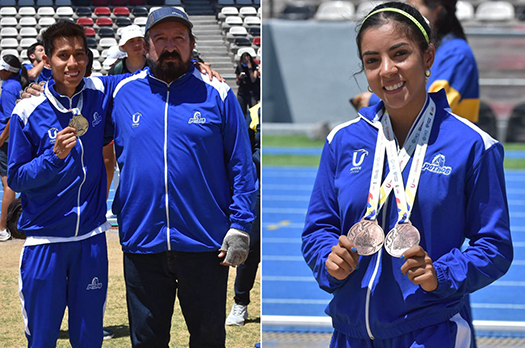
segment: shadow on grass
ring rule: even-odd
[[[259,317],[255,318],[250,318],[245,320],[245,323],[259,323],[261,322],[261,318]]]
[[[114,333],[113,338],[128,337],[129,337],[129,327],[126,325],[115,325],[113,326],[104,326],[104,328],[112,329],[113,333]],[[68,330],[60,330],[59,337],[59,339],[69,339],[69,334]]]

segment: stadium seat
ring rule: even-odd
[[[11,37],[16,38],[18,35],[18,30],[14,27],[5,27],[0,30],[0,37],[3,38],[9,38]]]
[[[255,37],[254,37],[252,42],[253,44],[254,45],[260,47],[261,45],[261,37],[259,36]]]
[[[93,12],[95,16],[110,16],[111,14],[111,9],[110,11],[109,7],[101,6],[100,7],[96,7]]]
[[[230,6],[224,6],[220,11],[217,17],[218,20],[222,22],[223,21],[224,21],[226,17],[231,16],[239,16],[239,11],[236,7]]]
[[[99,17],[98,19],[97,17],[95,24],[100,27],[103,26],[113,26],[113,21],[111,18],[105,17]]]
[[[21,17],[35,17],[36,15],[36,11],[34,7],[20,7],[18,11],[18,15]]]
[[[8,7],[4,7],[0,8],[0,17],[10,16],[14,16],[13,17],[17,15],[17,10],[15,7],[9,6]]]
[[[96,32],[95,32],[94,28],[90,27],[84,27],[84,31],[87,37],[94,37],[96,36]]]
[[[28,26],[36,27],[37,23],[36,18],[34,17],[23,17],[19,19],[19,25],[22,27],[30,27]]]
[[[98,60],[94,60],[92,66],[93,71],[99,72],[102,68],[101,64]]]
[[[113,6],[127,6],[127,0],[110,0],[110,5]]]
[[[243,24],[243,19],[238,16],[228,16],[228,18],[227,16],[222,24],[221,22],[221,30],[224,32],[228,31],[231,28],[235,26],[242,26]]]
[[[116,26],[120,28],[121,27],[125,27],[131,25],[132,25],[132,21],[127,17],[117,17],[114,22]]]
[[[234,56],[240,48],[243,47],[251,47],[252,45],[251,40],[246,37],[238,37],[233,40],[229,45],[229,49]]]
[[[21,28],[19,33],[22,38],[36,38],[38,35],[38,33],[35,27],[23,27],[25,28]]]
[[[251,47],[241,47],[243,48],[239,48],[239,49],[235,55],[235,60],[237,63],[240,59],[240,56],[242,56],[242,54],[246,52],[250,54],[251,56],[255,58],[257,55],[256,51]]]
[[[108,6],[108,0],[92,0],[91,5],[94,6]]]
[[[131,6],[142,6],[146,5],[146,1],[144,0],[128,0],[128,5]]]
[[[74,4],[77,6],[81,6],[85,7],[87,6],[91,6],[91,0],[73,0]]]
[[[90,48],[90,50],[91,50],[93,54],[93,58],[95,59],[99,59],[100,55],[99,51],[96,49]]]
[[[53,0],[37,0],[36,2],[36,6],[38,7],[47,6],[54,6],[54,4]]]
[[[518,6],[516,9],[516,18],[520,21],[525,21],[525,6]]]
[[[257,15],[259,18],[262,18],[262,9],[260,6],[257,11],[258,12]]]
[[[384,1],[376,0],[361,0],[361,1],[357,6],[355,13],[355,18],[360,21],[374,8],[378,5],[382,3]]]
[[[0,7],[13,6],[17,6],[16,0],[0,0]]]
[[[471,2],[459,0],[456,4],[456,11],[455,13],[457,18],[461,21],[466,21],[474,19],[474,8]]]
[[[239,15],[242,19],[243,18],[250,16],[257,16],[257,10],[252,6],[244,6],[239,9]]]
[[[15,38],[2,38],[0,42],[0,47],[2,50],[5,49],[17,49],[19,44],[17,39]]]
[[[260,7],[260,0],[253,0],[253,5],[256,7]]]
[[[92,37],[87,37],[87,44],[88,48],[91,48],[96,49],[98,45],[97,42],[96,38]]]
[[[496,22],[512,21],[515,17],[515,12],[514,7],[511,2],[503,1],[487,1],[481,3],[477,8],[475,13],[475,17],[477,21]]]
[[[508,121],[506,132],[506,136],[505,141],[509,143],[525,143],[525,104],[522,103],[515,106]]]
[[[131,11],[134,17],[146,17],[148,16],[148,12],[147,8],[141,6],[137,6],[133,8],[132,11]]]
[[[12,17],[2,17],[0,20],[0,27],[8,27],[12,26],[16,27],[18,24],[18,22],[16,18]]]
[[[259,26],[254,26],[247,28],[248,35],[252,37],[256,37],[261,35],[261,27]]]
[[[90,8],[88,7],[77,7],[75,11],[76,15],[79,17],[88,17],[88,18],[92,16],[92,12]]]
[[[217,7],[218,5],[221,9],[224,6],[234,6],[235,4],[234,0],[218,0],[217,3]]]
[[[115,7],[112,12],[114,16],[118,17],[119,16],[124,16],[128,17],[130,14],[130,12],[128,8],[124,7]]]
[[[496,138],[497,136],[497,122],[496,117],[492,109],[489,104],[481,100],[480,103],[479,118],[477,124],[481,129],[488,133],[491,137]]]
[[[19,43],[19,46],[24,49],[30,48],[28,47],[32,45],[32,44],[37,42],[37,39],[33,37],[34,38],[22,38]]]
[[[71,7],[73,5],[71,1],[72,0],[55,0],[55,6],[67,6]]]
[[[56,15],[59,17],[72,17],[74,16],[74,12],[72,7],[70,6],[61,6],[56,9]]]
[[[55,11],[53,7],[49,6],[38,7],[37,16],[40,17],[52,17],[55,15]]]
[[[137,17],[133,20],[133,24],[143,27],[145,26],[147,21],[147,17]]]
[[[118,45],[118,44],[115,38],[101,38],[98,43],[100,46],[100,47],[104,49],[109,47]]]
[[[91,18],[81,17],[77,19],[76,23],[82,26],[93,26],[94,24],[93,19]]]
[[[236,5],[239,6],[249,6],[253,5],[253,1],[251,0],[235,0]]]
[[[0,52],[0,57],[4,57],[2,56],[9,54],[13,55],[17,57],[19,57],[19,54],[17,49],[2,49]]]
[[[261,19],[255,16],[250,16],[243,19],[243,26],[247,28],[254,27],[260,27],[261,23]]]
[[[169,6],[182,6],[182,4],[181,0],[165,0],[164,5]]]
[[[18,0],[18,6],[20,7],[24,6],[28,6],[32,7],[36,5],[35,4],[34,0]]]
[[[113,38],[115,37],[115,33],[112,27],[101,27],[98,32],[98,36],[102,38],[103,37],[109,37]]]
[[[46,28],[56,23],[56,21],[54,17],[41,17],[38,21],[38,27],[41,28]]]
[[[239,26],[235,26],[231,28],[230,28],[227,34],[226,35],[226,40],[229,42],[233,42],[235,38],[240,37],[247,37],[248,35],[248,33],[245,27]]]
[[[322,21],[347,21],[353,18],[355,12],[355,8],[352,2],[346,1],[331,1],[329,2],[324,2],[319,5],[318,9],[315,14],[314,19]]]
[[[315,14],[316,9],[314,5],[309,3],[303,2],[297,2],[295,3],[288,3],[283,10],[279,16],[279,18],[289,20],[304,20],[312,18]]]
[[[27,50],[28,49],[23,49],[20,53],[20,59],[28,59]],[[30,62],[27,64],[31,64]],[[24,64],[26,63],[21,63]]]

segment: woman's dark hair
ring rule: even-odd
[[[435,10],[439,6],[441,6],[441,10],[438,15],[436,21],[433,25],[434,33],[434,40],[436,47],[439,47],[444,36],[451,33],[456,37],[467,40],[463,29],[458,18],[456,16],[456,6],[457,0],[422,0],[425,6],[426,6],[431,10]]]
[[[20,82],[22,86],[22,89],[25,89],[29,83],[28,74],[27,75],[27,70],[21,63],[19,59],[15,56],[10,54],[7,54],[2,57],[3,60],[11,66],[15,68],[19,68],[20,70],[18,74],[16,73],[12,73],[12,75],[16,76],[20,76]]]
[[[363,33],[368,29],[374,27],[378,27],[391,20],[396,22],[405,24],[406,32],[407,37],[415,42],[417,42],[422,53],[428,49],[429,45],[421,29],[410,18],[403,14],[393,11],[384,11],[376,13],[369,17],[368,16],[375,11],[384,8],[393,8],[401,10],[407,13],[415,19],[419,23],[426,33],[430,41],[432,37],[431,28],[425,19],[418,10],[411,6],[404,3],[396,2],[388,2],[376,6],[365,18],[358,30],[359,30],[356,39],[359,57],[360,61],[362,58],[361,46]]]
[[[45,53],[50,59],[52,56],[52,54],[55,48],[54,45],[54,39],[61,37],[78,37],[82,40],[86,54],[88,49],[87,46],[87,41],[85,33],[83,27],[75,23],[73,23],[67,20],[59,20],[58,22],[52,25],[46,29],[42,35],[42,39],[44,46]]]
[[[246,52],[244,52],[241,56],[239,62],[239,64],[243,61],[245,56],[248,56],[250,60],[252,65],[257,65],[254,60],[250,53]]]

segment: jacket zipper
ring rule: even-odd
[[[168,110],[170,90],[170,83],[167,86],[167,92],[165,108],[164,121],[164,170],[165,192],[166,211],[167,235],[167,247],[168,251],[171,251],[170,232],[169,204],[168,185],[168,174],[167,151],[167,143],[168,145],[167,132]]]

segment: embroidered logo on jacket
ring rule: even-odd
[[[362,167],[361,166],[366,156],[369,154],[367,150],[363,149],[361,149],[353,151],[352,160],[352,166],[350,169],[351,173],[356,173],[360,171]]]
[[[54,144],[56,140],[57,132],[58,134],[58,129],[53,127],[48,130],[48,135],[50,139],[50,143]]]
[[[139,124],[140,119],[142,115],[141,113],[137,112],[132,115],[132,127],[137,127]]]
[[[99,112],[95,112],[93,115],[93,117],[92,126],[94,127],[99,124],[102,120],[102,118],[100,114],[97,113]]]
[[[103,284],[99,281],[98,277],[94,277],[91,283],[87,286],[86,290],[97,290],[102,288],[103,286]]]
[[[193,117],[190,118],[188,122],[190,124],[195,123],[199,124],[203,124],[206,122],[206,118],[202,117],[200,112],[196,111],[193,116]]]
[[[422,171],[429,171],[438,174],[450,175],[451,173],[452,168],[450,167],[445,166],[445,156],[441,154],[437,154],[434,158],[431,163],[426,162],[423,164]]]

